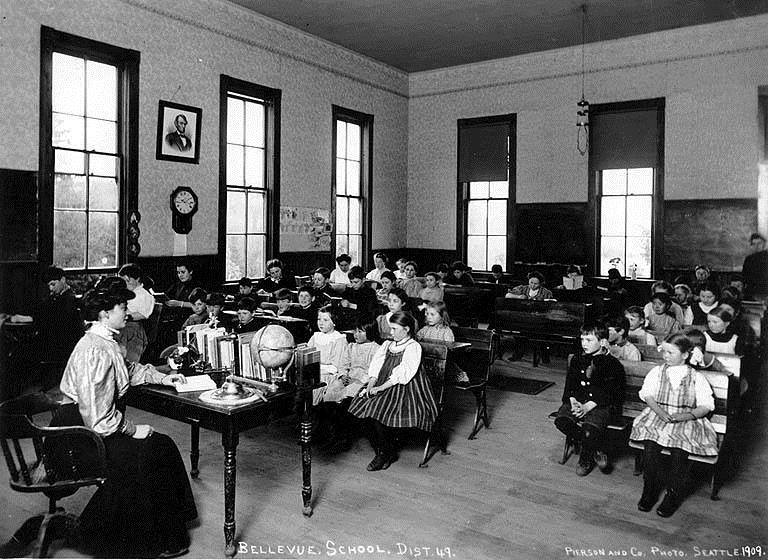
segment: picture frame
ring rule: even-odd
[[[159,100],[158,123],[156,143],[156,159],[185,163],[199,164],[202,109],[169,101]]]

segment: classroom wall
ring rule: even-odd
[[[666,99],[665,154],[665,196],[666,200],[757,199],[758,193],[758,134],[757,111],[758,85],[768,85],[768,15],[586,45],[586,98],[593,104],[661,97]],[[586,203],[588,158],[580,156],[576,149],[576,103],[580,96],[581,47],[555,50],[470,65],[411,74],[409,80],[408,246],[448,250],[456,247],[456,183],[457,119],[512,113],[517,113],[517,203]]]
[[[281,162],[281,201],[282,205],[331,208],[331,108],[333,104],[374,115],[373,210],[373,247],[398,247],[405,244],[406,216],[391,200],[406,200],[407,124],[407,78],[404,73],[221,0],[66,0],[30,0],[4,3],[0,25],[0,97],[3,101],[3,116],[0,122],[0,168],[36,170],[38,165],[40,26],[44,25],[76,35],[140,51],[139,199],[142,257],[173,255],[174,242],[168,196],[177,185],[191,186],[198,194],[201,203],[186,244],[189,255],[217,254],[219,167],[219,86],[221,73],[282,91]],[[162,99],[203,108],[200,165],[155,160],[158,101]]]

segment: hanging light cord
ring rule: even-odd
[[[589,104],[585,98],[585,52],[586,34],[585,30],[586,22],[586,2],[582,7],[581,38],[581,98],[577,105],[578,109],[577,114],[577,149],[581,156],[587,155],[588,147],[588,123]]]

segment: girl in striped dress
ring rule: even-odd
[[[389,319],[392,340],[386,341],[376,353],[369,368],[367,385],[351,403],[349,413],[361,419],[369,418],[373,429],[372,442],[376,455],[366,468],[370,471],[386,469],[397,459],[395,441],[396,428],[417,428],[424,431],[430,431],[437,415],[437,405],[428,379],[421,366],[422,347],[413,338],[416,331],[416,320],[410,313],[397,311]]]
[[[676,510],[682,501],[688,477],[688,453],[713,457],[718,454],[716,432],[706,416],[715,409],[712,389],[704,375],[691,367],[688,361],[694,345],[683,333],[675,333],[667,337],[661,346],[664,364],[656,367],[649,372],[638,395],[648,405],[634,421],[630,439],[645,442],[644,463],[644,483],[642,496],[638,504],[638,510],[648,512],[656,502],[663,486],[662,449],[669,449],[671,456],[671,462],[666,483],[666,494],[656,511],[661,517],[670,517]]]

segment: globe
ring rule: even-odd
[[[285,328],[278,325],[266,325],[257,331],[253,337],[250,346],[251,354],[253,361],[269,369],[277,369],[289,363],[292,358],[295,347],[295,343],[292,334]]]

